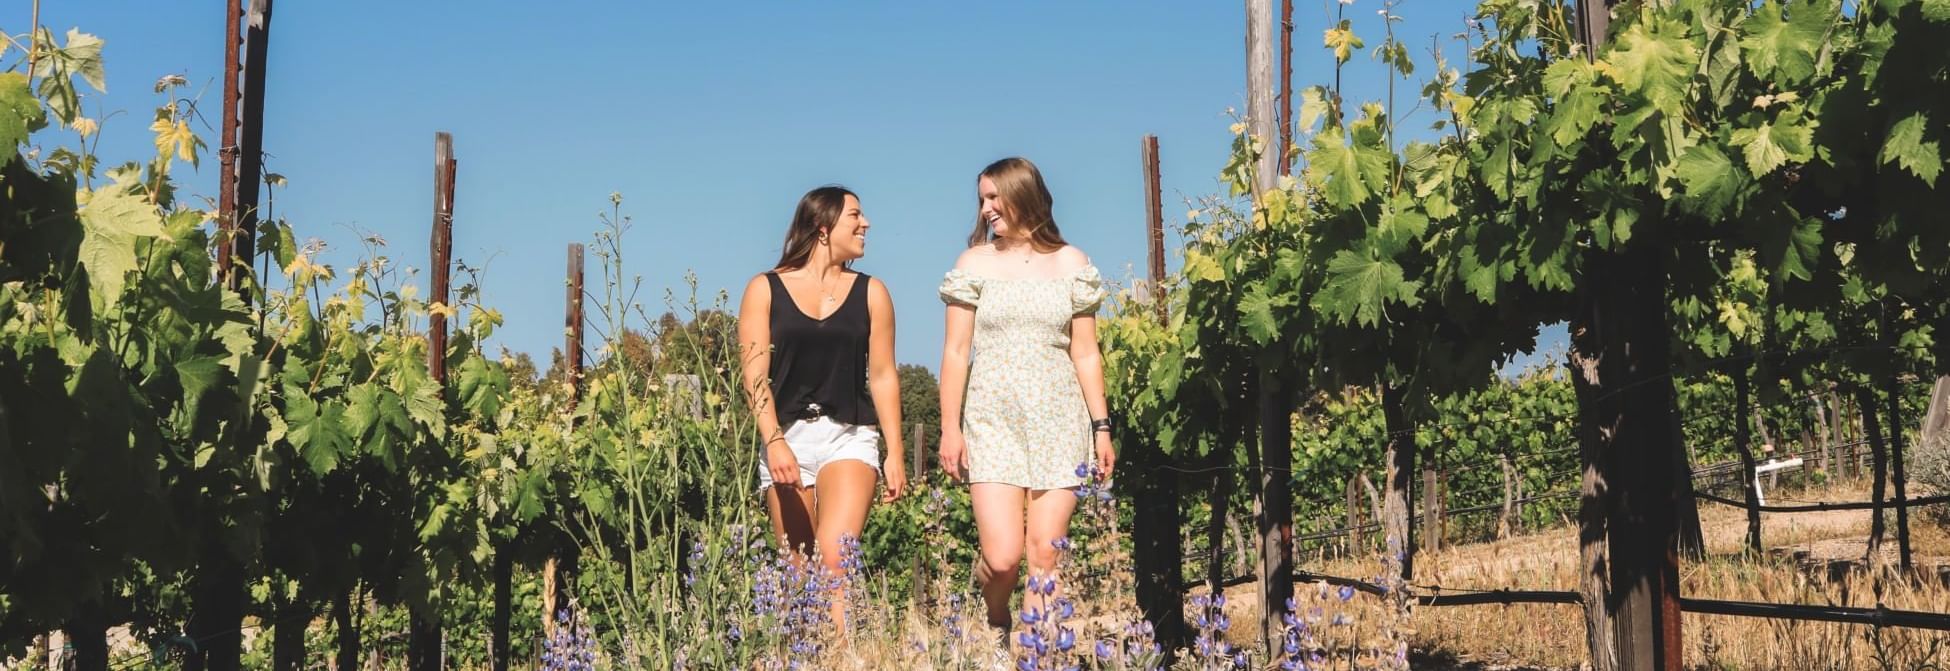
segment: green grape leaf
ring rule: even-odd
[[[1586,133],[1601,117],[1600,110],[1607,93],[1596,83],[1597,73],[1595,67],[1583,59],[1571,58],[1556,61],[1546,69],[1543,80],[1545,90],[1557,101],[1545,125],[1553,140],[1559,147],[1566,147],[1583,138]]]
[[[424,376],[404,375],[398,390],[410,418],[425,428],[437,439],[446,437],[447,421],[440,387]]]
[[[368,383],[354,386],[347,391],[346,396],[347,410],[344,414],[345,427],[352,440],[367,441],[378,421],[378,412],[380,404],[380,388],[376,385]]]
[[[1665,22],[1654,20],[1633,25],[1615,40],[1616,45],[1607,56],[1610,73],[1626,92],[1640,95],[1662,113],[1675,116],[1683,111],[1689,81],[1695,72],[1698,54],[1692,43],[1683,36],[1683,27],[1674,27]]]
[[[1693,146],[1682,155],[1675,173],[1683,188],[1679,198],[1686,209],[1708,220],[1714,220],[1726,215],[1734,206],[1743,180],[1739,170],[1718,146],[1710,142]]]
[[[1763,232],[1761,251],[1761,264],[1782,276],[1810,280],[1818,260],[1822,241],[1821,220],[1814,218],[1794,219],[1791,211],[1784,207],[1770,208],[1773,215],[1755,223]]]
[[[1363,203],[1385,188],[1392,154],[1384,148],[1376,148],[1363,141],[1372,132],[1357,127],[1355,141],[1350,144],[1339,127],[1330,127],[1315,136],[1313,150],[1308,152],[1305,175],[1309,184],[1320,191],[1327,203],[1336,207],[1353,207]]]
[[[185,414],[195,423],[200,418],[204,401],[212,389],[228,386],[226,377],[229,371],[223,365],[224,358],[213,355],[201,355],[177,361],[173,365],[183,395],[182,402]]]
[[[1924,141],[1924,135],[1928,126],[1928,113],[1919,111],[1903,118],[1892,127],[1881,149],[1878,160],[1884,164],[1894,163],[1899,165],[1932,186],[1942,170],[1944,163],[1938,142],[1934,140]]]
[[[300,454],[315,475],[324,475],[333,471],[339,463],[340,456],[352,447],[351,438],[345,433],[346,414],[345,407],[335,403],[317,404],[301,395],[288,400],[285,418],[288,428],[287,438]]]
[[[26,76],[16,72],[0,73],[0,149],[9,162],[20,145],[28,140],[31,133],[46,126],[45,112],[40,101],[30,88]]]
[[[1352,322],[1371,327],[1380,323],[1388,303],[1392,302],[1413,306],[1419,303],[1419,281],[1406,279],[1402,267],[1391,259],[1374,259],[1354,250],[1340,250],[1327,263],[1327,276],[1323,285],[1312,301],[1313,307],[1340,324]]]
[[[1282,297],[1276,298],[1263,283],[1256,283],[1250,286],[1240,300],[1239,307],[1241,322],[1249,336],[1259,345],[1265,345],[1274,341],[1279,335],[1280,325],[1276,307],[1283,304],[1286,299]]]
[[[475,417],[493,418],[499,412],[501,400],[509,388],[509,381],[504,368],[490,363],[485,357],[473,355],[467,357],[459,368],[459,399],[463,408]]]
[[[1921,7],[1922,14],[1927,20],[1938,23],[1950,23],[1950,0],[1923,0]]]
[[[1749,33],[1740,42],[1749,70],[1764,81],[1778,75],[1782,84],[1790,85],[1807,80],[1815,74],[1817,53],[1836,13],[1830,4],[1805,1],[1794,3],[1790,17],[1782,5],[1772,0],[1767,0],[1741,27]]]
[[[93,288],[98,290],[105,304],[112,304],[120,298],[129,272],[137,269],[136,242],[138,237],[154,237],[163,234],[162,221],[155,208],[143,195],[133,192],[124,183],[105,187],[90,194],[80,213],[84,234],[78,253],[80,261],[89,267]]]

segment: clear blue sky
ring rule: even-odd
[[[1103,2],[749,2],[745,3],[284,1],[276,6],[269,59],[265,140],[269,169],[289,178],[275,209],[306,236],[332,243],[324,260],[343,267],[359,254],[352,226],[380,234],[401,262],[424,268],[430,219],[432,133],[452,131],[459,163],[454,254],[475,265],[487,263],[486,300],[507,316],[498,344],[545,358],[562,339],[564,246],[590,239],[613,191],[636,224],[625,240],[626,272],[643,276],[645,308],[660,314],[665,288],[680,289],[686,272],[695,270],[708,302],[771,264],[797,197],[813,186],[839,182],[859,191],[873,227],[867,258],[857,266],[889,283],[899,316],[898,360],[938,367],[943,315],[934,291],[973,223],[973,176],[989,161],[1014,154],[1029,157],[1045,170],[1063,232],[1114,279],[1143,271],[1141,135],[1160,136],[1168,228],[1184,223],[1184,200],[1215,192],[1230,140],[1226,110],[1244,99],[1243,2],[1162,0]],[[214,126],[223,60],[221,1],[96,0],[43,3],[42,23],[59,34],[74,26],[102,37],[110,91],[84,102],[88,117],[122,112],[103,124],[105,165],[153,155],[147,124],[158,101],[151,84],[165,74],[187,75]],[[1331,81],[1331,55],[1318,45],[1338,5],[1334,1],[1298,0],[1294,86]],[[1405,0],[1397,29],[1425,65],[1431,36],[1458,33],[1471,4],[1452,0]],[[1348,99],[1380,97],[1380,68],[1364,54],[1349,66]],[[1380,43],[1379,0],[1357,0],[1345,11],[1370,48]],[[216,163],[212,152],[184,190],[214,196]],[[0,28],[22,34],[30,3],[13,1],[0,11]],[[1400,100],[1412,103],[1419,80],[1400,88]],[[215,150],[215,131],[197,128]]]

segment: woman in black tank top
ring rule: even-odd
[[[777,266],[748,282],[739,311],[739,338],[743,351],[743,378],[749,406],[759,430],[757,444],[762,456],[759,478],[778,539],[802,557],[817,543],[822,567],[832,575],[841,575],[841,549],[859,538],[880,476],[886,480],[885,502],[902,495],[906,482],[900,427],[899,386],[893,355],[893,314],[890,294],[882,283],[849,267],[864,255],[868,223],[853,192],[835,185],[807,192],[798,205]],[[838,623],[844,616],[843,599],[834,599],[833,617]],[[886,444],[883,466],[878,446]]]

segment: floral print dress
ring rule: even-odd
[[[1072,488],[1083,483],[1077,466],[1092,459],[1093,437],[1089,415],[1075,367],[1069,355],[1071,319],[1076,315],[1096,312],[1106,294],[1097,268],[1088,265],[1067,277],[1011,279],[988,278],[957,269],[947,273],[938,292],[945,303],[975,307],[970,371],[962,416],[970,483],[1002,483],[1035,490]]]

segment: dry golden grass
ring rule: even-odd
[[[1682,565],[1682,594],[1695,598],[1759,602],[1870,607],[1949,613],[1950,532],[1923,515],[1912,515],[1912,546],[1917,569],[1905,580],[1892,568],[1867,570],[1863,562],[1871,516],[1866,510],[1762,515],[1763,538],[1769,556],[1754,562],[1740,557],[1747,538],[1743,510],[1705,503],[1701,512],[1709,558]],[[1933,631],[1739,617],[1687,614],[1683,623],[1688,667],[1715,669],[1928,669],[1950,665],[1950,636]],[[1414,647],[1474,668],[1526,667],[1575,669],[1585,663],[1581,609],[1563,604],[1416,608],[1410,619]],[[1577,558],[1574,529],[1560,529],[1501,541],[1450,548],[1418,556],[1415,585],[1438,585],[1450,589],[1574,589]],[[1810,491],[1780,492],[1772,502],[1865,500],[1868,494],[1864,485],[1853,483]],[[1370,576],[1378,574],[1379,562],[1345,560],[1307,568],[1335,575]],[[1889,534],[1883,545],[1885,563],[1894,564],[1896,547],[1892,511]]]

